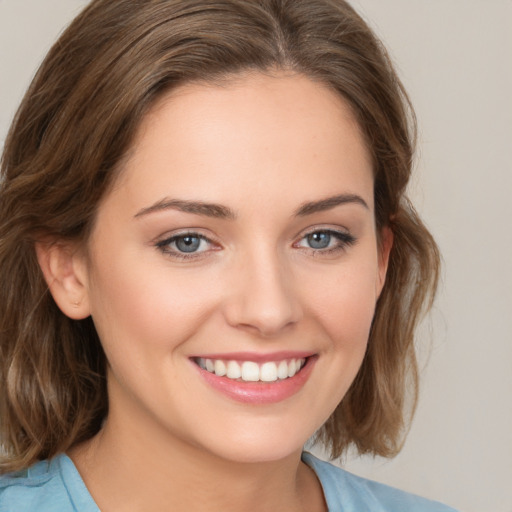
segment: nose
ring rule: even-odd
[[[225,306],[225,314],[227,322],[234,327],[248,331],[263,337],[273,337],[297,323],[302,317],[302,310],[298,295],[295,290],[292,272],[289,265],[279,259],[276,253],[264,257],[261,253],[244,259],[232,274],[230,279],[231,287]]]

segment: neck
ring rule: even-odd
[[[318,511],[325,510],[322,491],[314,473],[300,461],[300,450],[280,460],[257,462],[240,462],[225,459],[170,435],[149,435],[146,429],[136,431],[132,423],[116,424],[115,419],[109,419],[100,433],[91,440],[72,450],[70,454],[97,504],[103,512],[132,512],[197,511],[206,512],[222,510],[227,512],[234,511],[258,512],[272,510],[296,512],[301,510]]]

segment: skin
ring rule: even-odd
[[[351,110],[335,92],[302,76],[279,73],[241,75],[221,86],[189,84],[167,94],[146,116],[116,186],[101,202],[86,253],[61,244],[38,248],[39,260],[57,304],[73,319],[92,315],[109,362],[108,381],[110,412],[103,429],[95,438],[69,452],[102,511],[201,511],[326,510],[321,488],[312,471],[299,461],[304,442],[321,426],[342,399],[362,364],[375,305],[385,279],[391,236],[387,231],[378,245],[374,217],[372,162]],[[201,354],[243,352],[263,354],[299,349],[316,355],[310,378],[296,394],[275,404],[246,404],[230,399],[204,382],[191,358]],[[214,203],[230,210],[234,219],[157,207],[171,199]],[[191,259],[180,258],[176,241],[163,245],[170,237],[193,231],[206,238]],[[296,215],[303,205],[341,195],[359,199]],[[342,239],[332,235],[327,248],[313,249],[306,235],[324,230],[342,232]]]

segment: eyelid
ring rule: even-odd
[[[318,254],[327,254],[345,250],[356,243],[357,239],[348,229],[335,226],[337,227],[321,225],[319,226],[315,226],[308,228],[300,233],[295,239],[296,241],[292,244],[295,248]],[[310,247],[306,247],[299,245],[304,239],[315,233],[327,233],[332,235],[337,238],[339,243],[334,247],[317,249]]]
[[[221,245],[218,241],[216,236],[208,230],[203,228],[195,227],[186,227],[184,228],[179,228],[165,232],[159,236],[155,237],[152,243],[156,245],[161,242],[175,238],[186,236],[196,236],[209,241],[216,244]]]
[[[336,226],[330,225],[321,224],[319,225],[314,225],[300,231],[294,238],[294,240],[300,240],[307,236],[317,232],[325,232],[337,234],[345,236],[349,236],[353,237],[349,229],[345,227],[337,225]]]
[[[188,228],[164,234],[153,242],[154,246],[164,254],[172,258],[179,259],[194,259],[206,257],[209,252],[218,250],[220,249],[220,245],[213,236],[203,234],[200,229]],[[169,249],[169,245],[178,239],[187,236],[191,236],[196,237],[206,242],[210,245],[210,248],[204,251],[187,253],[173,249]]]

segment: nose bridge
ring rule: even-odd
[[[227,310],[228,321],[231,325],[256,331],[262,336],[272,336],[300,320],[302,313],[299,300],[295,290],[292,270],[286,259],[275,247],[260,244],[258,248],[247,252],[240,256],[236,270],[233,276],[234,281],[233,288],[234,292],[230,295]]]

